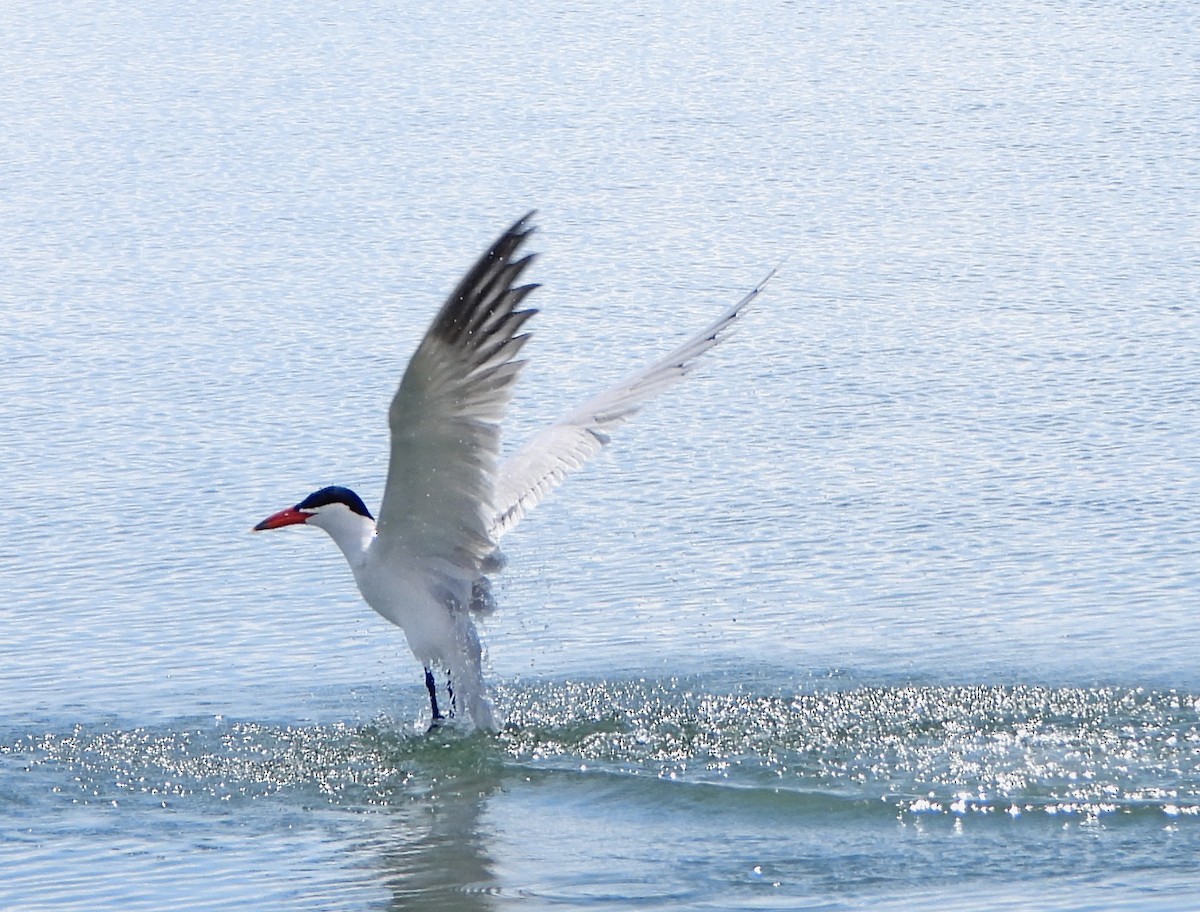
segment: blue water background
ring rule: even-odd
[[[1200,277],[1197,19],[1187,4],[782,4],[601,7],[359,4],[329,9],[270,4],[9,5],[0,71],[0,338],[0,481],[0,906],[11,909],[256,908],[1188,908],[1200,887],[1199,628]],[[361,604],[337,549],[306,529],[251,537],[250,525],[325,483],[349,484],[376,504],[386,468],[386,404],[417,338],[461,272],[504,225],[537,207],[536,334],[510,422],[512,443],[709,320],[781,262],[782,270],[736,334],[688,383],[653,405],[504,543],[511,563],[496,588],[504,609],[486,624],[488,675],[514,725],[497,740],[420,738],[423,689],[401,636]]]

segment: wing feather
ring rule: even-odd
[[[735,322],[776,273],[774,269],[749,293],[710,324],[657,361],[625,378],[619,383],[590,398],[563,418],[536,434],[501,464],[496,480],[495,511],[489,533],[491,539],[497,541],[572,473],[578,470],[610,440],[609,433],[639,410],[646,401],[670,387],[691,372],[698,358],[725,338]]]
[[[439,311],[411,359],[389,409],[391,451],[375,546],[452,580],[475,579],[482,559],[495,548],[490,536],[494,480],[500,444],[500,425],[523,362],[515,359],[529,336],[519,331],[535,310],[517,308],[536,285],[516,285],[534,256],[516,257],[521,246],[533,229],[528,225],[532,212],[512,225],[474,265]]]

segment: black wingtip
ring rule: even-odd
[[[515,242],[513,250],[529,235],[536,232],[537,227],[531,223],[537,212],[536,208],[531,210],[510,225],[493,246],[493,249],[500,247],[507,241]]]
[[[535,258],[535,254],[518,255],[525,240],[536,229],[529,223],[537,210],[531,210],[512,224],[477,261],[460,282],[431,326],[430,332],[443,340],[454,343],[471,336],[481,329],[494,330],[498,319],[512,315],[514,309],[533,287],[514,285]]]

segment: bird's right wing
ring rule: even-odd
[[[496,479],[494,507],[495,517],[489,535],[495,541],[518,524],[519,520],[572,473],[579,469],[610,440],[609,433],[639,410],[645,401],[670,387],[691,372],[698,358],[725,338],[734,323],[775,274],[774,269],[754,289],[710,324],[662,358],[591,398],[563,418],[536,434],[501,464]]]

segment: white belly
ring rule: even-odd
[[[458,641],[459,625],[447,603],[432,592],[424,579],[406,573],[368,566],[356,570],[355,577],[364,600],[378,613],[403,630],[412,651],[419,661],[427,665],[437,663],[452,664],[455,653],[462,652]]]

